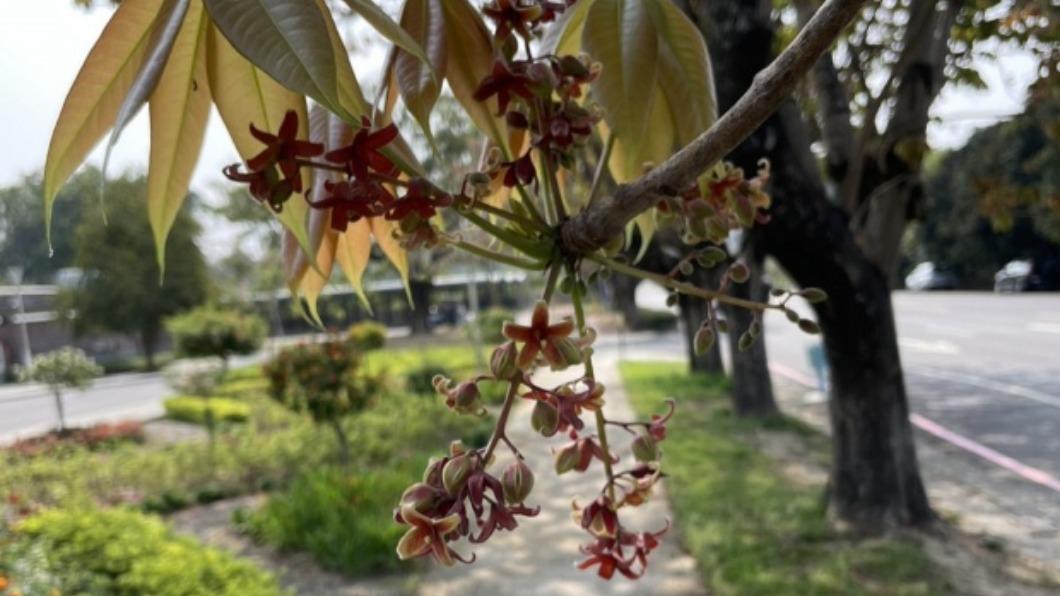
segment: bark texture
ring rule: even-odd
[[[747,350],[739,350],[739,337],[751,324],[754,318],[753,313],[745,308],[726,306],[725,311],[730,327],[728,335],[732,360],[732,381],[731,398],[735,412],[740,416],[751,417],[767,417],[778,412],[773,391],[764,334]],[[735,296],[761,302],[768,301],[768,289],[763,278],[761,242],[755,239],[745,247],[746,261],[752,273],[747,283],[734,285],[729,293]]]
[[[934,519],[919,473],[898,350],[887,276],[863,253],[851,231],[847,215],[828,201],[809,149],[809,141],[800,114],[791,100],[784,100],[777,111],[729,156],[736,164],[750,169],[760,157],[768,157],[773,165],[771,222],[763,228],[763,247],[804,287],[821,287],[831,298],[816,308],[832,373],[830,410],[833,432],[834,452],[829,491],[830,512],[864,530],[873,531],[896,525],[920,525]],[[751,85],[756,73],[771,61],[774,33],[770,19],[770,1],[726,2],[689,1],[693,15],[707,28],[721,108],[729,108]]]

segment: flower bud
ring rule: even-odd
[[[695,355],[700,356],[710,351],[715,341],[715,334],[712,328],[708,326],[702,326],[696,333],[694,337],[694,351]]]
[[[490,360],[490,365],[491,373],[499,380],[510,380],[520,372],[517,362],[518,351],[513,341],[508,341],[494,350]]]
[[[826,301],[828,297],[825,291],[819,288],[811,287],[812,288],[807,288],[801,291],[800,294],[806,301],[812,304]]]
[[[556,434],[558,423],[558,411],[548,402],[538,400],[532,411],[531,418],[531,425],[534,430],[546,437]]]
[[[811,334],[820,334],[820,329],[819,325],[815,322],[809,319],[802,319],[797,322],[799,327],[804,333]]]
[[[641,434],[632,442],[631,447],[634,458],[639,462],[650,462],[658,460],[659,453],[658,446],[655,440],[650,435]]]
[[[570,443],[555,453],[555,469],[558,476],[575,469],[580,459],[579,451],[576,443]]]
[[[682,261],[679,266],[679,271],[684,275],[688,276],[694,274],[694,269],[693,264],[689,261]]]
[[[475,382],[467,381],[458,385],[447,394],[446,405],[459,413],[477,413],[482,409],[481,400],[481,394]]]
[[[457,439],[451,442],[449,446],[449,453],[450,457],[454,457],[465,454],[467,450],[462,440]]]
[[[408,487],[401,496],[400,502],[400,506],[410,506],[414,509],[422,513],[430,509],[434,505],[437,495],[436,490],[424,483],[420,482]]]
[[[554,365],[552,369],[557,370],[581,363],[583,359],[581,350],[574,341],[566,337],[558,338],[552,340],[553,344],[562,356],[563,360],[563,366],[559,367]]]
[[[749,331],[745,331],[740,337],[738,343],[738,348],[740,352],[746,352],[755,344],[755,338]]]
[[[534,484],[534,477],[532,471],[521,459],[507,466],[502,475],[502,485],[505,499],[507,503],[513,505],[522,504],[531,492]]]
[[[728,273],[728,277],[733,281],[737,283],[744,283],[750,278],[750,271],[747,265],[741,262],[738,262],[729,267]]]
[[[460,455],[449,460],[444,467],[442,473],[442,477],[443,485],[448,493],[455,495],[462,489],[468,478],[471,474],[473,466],[470,457],[466,455]]]

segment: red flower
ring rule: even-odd
[[[500,169],[504,172],[503,185],[510,187],[514,187],[521,184],[526,185],[532,183],[536,178],[536,170],[531,156],[531,152],[528,151],[524,156],[514,161],[500,163]]]
[[[398,130],[394,123],[375,131],[371,131],[371,122],[366,116],[362,121],[362,126],[358,131],[350,145],[329,152],[324,157],[329,161],[344,165],[349,174],[361,179],[368,179],[369,169],[388,176],[396,176],[399,170],[380,150],[396,139],[398,135]]]
[[[494,0],[482,8],[482,12],[493,20],[497,25],[495,35],[498,39],[504,39],[514,30],[528,40],[531,36],[531,29],[539,24],[553,21],[559,13],[563,11],[575,1],[567,0],[560,2],[541,0]]]
[[[462,558],[447,545],[448,539],[456,537],[456,532],[460,524],[460,516],[453,514],[437,519],[430,518],[416,510],[414,506],[407,504],[402,506],[400,513],[402,520],[411,527],[403,536],[397,545],[397,555],[403,560],[430,555],[445,565],[450,566],[458,560],[462,562],[471,562]]]
[[[494,64],[491,74],[485,78],[475,92],[474,99],[480,102],[487,100],[496,94],[498,102],[498,116],[505,114],[514,94],[527,100],[532,98],[534,81],[520,69],[512,70],[504,60],[498,59]]]
[[[543,354],[546,360],[557,370],[581,361],[580,350],[569,337],[574,330],[574,323],[569,317],[553,325],[549,325],[548,305],[541,300],[535,305],[530,326],[522,326],[506,321],[501,332],[511,340],[524,343],[516,363],[523,370],[530,366],[539,353]]]
[[[392,195],[380,184],[371,180],[350,179],[336,182],[329,181],[325,183],[325,190],[330,194],[322,200],[309,202],[313,208],[332,210],[330,226],[335,230],[346,231],[349,222],[354,222],[360,219],[378,216],[385,212],[386,204],[394,200]]]
[[[284,203],[294,192],[293,185],[290,180],[280,180],[275,169],[271,167],[258,172],[240,172],[240,164],[232,164],[223,169],[224,175],[232,181],[244,183],[249,183],[249,191],[252,197],[260,202],[267,203],[275,212],[280,212]]]
[[[414,213],[424,220],[428,220],[437,213],[437,208],[446,207],[452,204],[452,197],[440,191],[428,182],[421,179],[414,179],[410,183],[405,194],[390,205],[385,216],[387,220],[402,220]]]

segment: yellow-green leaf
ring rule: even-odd
[[[149,50],[153,28],[162,5],[162,0],[127,0],[121,3],[88,55],[65,100],[49,145],[43,179],[43,195],[46,227],[50,238],[50,221],[55,196],[63,185],[115,122],[122,103],[132,86]]]
[[[324,234],[315,257],[315,267],[307,269],[298,286],[298,294],[304,297],[312,320],[319,326],[323,326],[318,309],[318,300],[329,280],[335,260],[338,238],[338,233],[328,227]]]
[[[155,29],[152,35],[151,48],[119,110],[107,144],[101,172],[105,180],[107,172],[110,154],[124,129],[149,99],[160,79],[190,5],[190,0],[166,0],[157,18]]]
[[[401,247],[393,235],[396,225],[392,222],[388,221],[381,217],[370,218],[372,234],[381,250],[398,272],[405,287],[407,295],[411,303],[411,292],[409,288],[409,263],[407,251]]]
[[[308,125],[306,103],[303,96],[282,86],[236,51],[216,27],[211,26],[208,36],[207,65],[210,89],[215,104],[239,155],[246,161],[265,147],[249,133],[249,128],[252,123],[260,129],[275,132],[287,111],[294,110],[299,118],[299,137],[304,138],[308,133]],[[295,194],[285,203],[283,211],[274,215],[289,230],[305,254],[316,253],[316,246],[310,243],[306,231],[306,220],[309,207],[303,195]],[[307,169],[302,172],[310,181],[312,172]]]
[[[430,62],[424,48],[416,38],[402,26],[401,27],[374,2],[370,0],[345,0],[346,4],[363,18],[378,32],[406,53],[418,59],[424,64],[429,66]]]
[[[443,0],[447,50],[446,79],[452,92],[478,128],[503,150],[507,157],[511,155],[504,121],[496,116],[497,108],[496,98],[492,98],[485,102],[476,101],[473,96],[483,79],[491,73],[494,61],[494,50],[491,36],[478,11],[466,0]]]
[[[407,0],[401,18],[401,26],[423,47],[427,60],[422,60],[401,49],[396,50],[393,60],[393,71],[398,90],[406,106],[430,140],[432,136],[430,126],[430,114],[440,94],[441,88],[440,77],[446,72],[447,50],[444,11],[440,0]]]
[[[188,10],[149,105],[151,141],[147,187],[148,215],[154,236],[159,269],[164,272],[166,237],[187,194],[191,177],[198,159],[205,133],[211,102],[206,63],[206,35],[208,22],[200,0],[193,0]]]
[[[593,96],[606,111],[605,119],[615,138],[623,141],[621,146],[616,145],[614,151],[627,153],[619,157],[630,163],[635,163],[638,157],[640,140],[649,132],[647,126],[655,94],[644,91],[655,89],[658,52],[658,37],[648,6],[653,0],[596,0],[588,10],[583,33],[583,49],[604,65],[601,74],[593,87]]]
[[[593,4],[595,0],[580,0],[559,15],[561,16],[546,29],[541,41],[541,52],[545,54],[565,55],[578,53],[581,48],[584,25],[589,9]]]
[[[659,35],[659,51],[658,74],[660,86],[674,116],[681,115],[674,122],[677,144],[684,146],[713,124],[717,117],[717,107],[714,81],[706,43],[701,33],[682,11],[669,0],[655,0],[653,15]]]
[[[336,253],[336,258],[348,281],[367,311],[371,312],[371,306],[363,287],[363,275],[370,260],[371,246],[371,227],[367,219],[361,219],[356,222],[351,222],[345,232],[339,235]]]
[[[348,65],[344,50],[339,57],[332,36],[334,26],[329,12],[321,1],[311,2],[304,0],[204,0],[213,21],[235,49],[285,87],[312,98],[334,112],[350,119],[359,115],[348,113],[350,97],[340,89],[340,60]]]

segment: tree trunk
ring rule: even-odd
[[[331,418],[329,422],[335,434],[339,452],[339,459],[342,466],[350,466],[351,458],[349,443],[347,436],[343,428],[340,420],[336,418]]]
[[[67,428],[65,417],[64,404],[61,391],[55,387],[53,390],[53,394],[57,411],[59,423],[59,433],[61,434],[65,432]]]
[[[728,335],[732,360],[732,383],[731,398],[734,410],[738,415],[748,417],[765,417],[776,414],[778,410],[774,397],[764,335],[756,340],[748,350],[739,350],[739,339],[744,330],[750,326],[754,318],[750,311],[742,308],[726,307],[725,312],[730,328]],[[746,251],[751,255],[746,261],[751,271],[751,275],[747,283],[734,285],[729,292],[734,296],[762,302],[768,300],[768,289],[762,277],[763,269],[761,258],[755,254],[755,246],[751,243]]]
[[[412,279],[409,284],[413,302],[410,322],[413,335],[421,335],[430,333],[430,326],[429,319],[431,290],[433,285],[430,280],[420,280]]]
[[[145,360],[147,370],[154,370],[156,365],[155,360],[156,351],[159,338],[159,330],[157,326],[148,325],[141,328],[141,345]]]
[[[846,215],[826,199],[800,115],[790,99],[729,157],[750,172],[759,158],[767,157],[773,165],[771,222],[763,227],[763,246],[804,287],[821,287],[831,299],[816,306],[832,371],[831,412],[834,451],[829,490],[830,510],[838,517],[870,532],[891,525],[920,525],[934,519],[918,470],[898,349],[888,284],[880,271],[864,256],[850,232]],[[701,23],[711,23],[709,39],[721,108],[727,108],[748,88],[754,75],[772,60],[774,42],[770,2],[709,2],[701,0],[688,2],[692,15]]]

